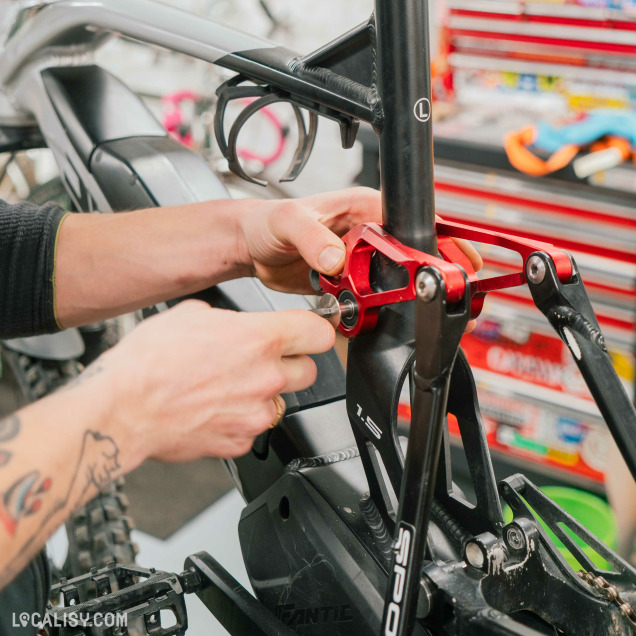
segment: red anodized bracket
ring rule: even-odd
[[[572,265],[568,254],[548,243],[532,240],[452,222],[438,221],[436,225],[438,237],[438,248],[443,259],[419,251],[402,244],[386,232],[377,223],[368,223],[354,227],[343,237],[346,247],[345,265],[342,274],[336,277],[320,276],[320,285],[324,291],[338,297],[345,289],[355,297],[358,317],[356,324],[352,328],[340,323],[339,330],[344,336],[351,337],[375,327],[379,310],[382,306],[412,300],[416,298],[415,281],[417,272],[424,266],[436,267],[445,283],[447,302],[452,304],[462,300],[465,290],[465,280],[460,266],[465,270],[470,284],[471,304],[471,318],[477,317],[482,310],[485,294],[491,291],[522,285],[526,282],[525,269],[526,263],[531,254],[538,251],[546,252],[554,262],[559,279],[565,284],[572,278]],[[499,246],[519,253],[523,259],[523,267],[520,272],[479,279],[468,259],[451,238],[459,238]],[[369,279],[371,259],[376,251],[408,271],[409,281],[405,287],[378,292],[372,289]]]

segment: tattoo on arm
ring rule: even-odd
[[[77,468],[64,503],[71,503],[73,507],[78,506],[91,486],[96,487],[99,491],[109,484],[120,467],[118,461],[119,449],[112,438],[93,431],[87,430],[84,437]]]
[[[0,570],[0,588],[25,566],[27,560],[47,539],[68,513],[83,504],[93,489],[101,490],[107,486],[120,471],[118,446],[112,438],[91,430],[85,430],[75,459],[67,462],[75,468],[70,472],[62,471],[55,477],[56,489],[50,477],[42,477],[37,465],[6,487],[8,480],[2,478],[4,471],[0,470],[0,531],[4,529],[17,543],[17,555],[8,565]],[[0,421],[0,445],[14,441],[19,435],[22,424],[19,415],[15,414]],[[36,514],[41,520],[32,531],[18,533],[20,522],[25,518]],[[0,448],[0,469],[11,461],[12,453],[4,448]],[[101,371],[101,367],[95,367],[93,373]]]
[[[74,510],[84,502],[86,494],[92,486],[102,489],[110,483],[120,469],[118,461],[119,449],[112,438],[87,429],[84,436],[75,471],[65,495],[57,500],[44,517],[38,529],[24,544],[20,550],[20,555],[28,550],[30,546],[44,535],[44,541],[52,531],[48,526],[49,521],[60,511],[68,507],[69,510]]]
[[[75,470],[69,484],[66,494],[55,502],[42,521],[41,528],[59,511],[70,504],[73,510],[80,505],[91,487],[101,490],[107,486],[120,468],[118,461],[119,449],[112,438],[87,429],[84,434]],[[11,484],[5,491],[0,490],[0,523],[10,535],[14,536],[20,520],[41,510],[43,505],[43,496],[51,489],[52,481],[49,477],[42,478],[39,470],[31,470]],[[0,442],[6,442],[15,438],[20,431],[20,417],[13,415],[0,422]],[[0,466],[5,465],[11,458],[9,451],[0,449]],[[25,547],[31,543],[32,538]]]
[[[35,470],[28,473],[13,483],[8,490],[1,494],[0,507],[0,520],[10,535],[15,535],[19,520],[40,510],[42,506],[42,495],[50,489],[52,482],[50,478],[41,479],[39,471]]]
[[[39,471],[33,470],[16,481],[5,491],[0,494],[0,521],[11,535],[15,534],[17,524],[19,519],[32,514],[40,510],[42,503],[41,495],[50,489],[52,481],[48,478],[41,479]],[[0,421],[0,443],[5,443],[14,439],[19,433],[21,424],[20,419],[16,413]],[[0,449],[0,467],[6,465],[12,457],[11,453],[5,449]]]

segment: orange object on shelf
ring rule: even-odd
[[[528,149],[536,140],[536,129],[532,126],[527,126],[518,131],[514,131],[507,134],[504,141],[504,147],[510,163],[518,170],[532,176],[543,176],[549,174],[565,167],[574,159],[580,150],[578,146],[571,144],[564,146],[555,152],[546,160],[541,159]]]

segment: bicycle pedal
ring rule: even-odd
[[[183,576],[133,565],[120,565],[113,561],[100,569],[94,567],[87,573],[71,579],[62,578],[51,589],[51,597],[56,604],[48,603],[43,623],[48,629],[49,636],[62,636],[70,634],[89,633],[95,636],[124,636],[135,634],[153,636],[183,636],[188,628],[187,612],[184,598],[187,573]],[[172,614],[172,622],[163,626],[161,615],[164,610]]]

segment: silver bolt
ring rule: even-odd
[[[528,280],[534,284],[540,284],[544,280],[546,273],[546,265],[542,258],[535,255],[529,259],[526,265],[526,273]]]
[[[482,569],[485,561],[483,552],[479,545],[476,542],[472,541],[466,545],[465,550],[465,555],[466,559],[470,565],[478,569]]]
[[[437,293],[438,287],[436,278],[430,273],[426,271],[421,271],[416,275],[415,283],[416,293],[419,299],[425,302],[431,302],[435,297]]]
[[[350,318],[354,316],[355,312],[355,306],[354,302],[350,299],[345,299],[340,306],[342,318]]]
[[[326,319],[336,328],[337,328],[340,323],[341,317],[341,310],[337,298],[331,294],[324,294],[320,299],[317,307],[312,312]]]
[[[346,299],[343,303],[339,303],[337,299],[334,295],[328,293],[323,295],[320,299],[317,307],[311,311],[326,319],[337,329],[342,319],[346,319],[355,315],[355,305],[350,299]]]
[[[506,540],[510,547],[516,550],[522,550],[525,546],[525,539],[524,535],[517,527],[513,526],[509,526],[506,531]]]

